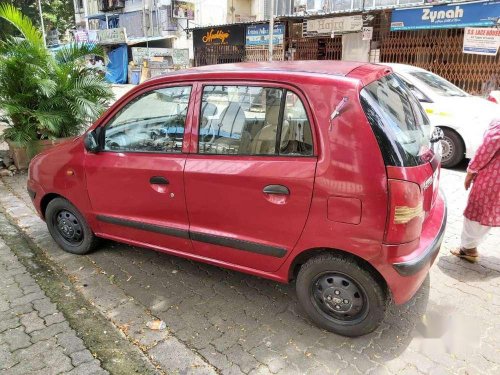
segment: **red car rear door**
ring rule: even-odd
[[[314,145],[314,135],[309,108],[301,94],[285,86],[253,83],[206,83],[200,86],[198,102],[202,107],[194,111],[190,153],[185,166],[185,192],[190,225],[190,233],[195,254],[229,264],[267,272],[277,270],[298,241],[308,216],[312,195],[317,157]]]

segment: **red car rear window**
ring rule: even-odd
[[[390,74],[366,86],[361,92],[360,96],[362,107],[376,137],[383,155],[386,165],[399,166],[416,166],[426,162],[431,151],[431,127],[428,119],[420,104],[403,82],[394,74]]]

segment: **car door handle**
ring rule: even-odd
[[[290,193],[289,189],[285,186],[281,185],[268,185],[264,187],[263,192],[263,193],[267,194],[282,195],[289,195]]]
[[[169,184],[169,180],[164,177],[160,176],[153,176],[150,178],[150,182],[151,184],[160,185],[167,185]]]

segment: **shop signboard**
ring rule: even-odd
[[[334,17],[330,18],[310,19],[304,20],[303,29],[303,36],[306,37],[331,36],[333,34],[338,34],[361,31],[363,24],[362,15],[352,15],[354,16]]]
[[[75,42],[79,43],[82,42],[88,42],[89,37],[87,32],[83,30],[79,30],[74,33],[74,38]]]
[[[132,47],[132,56],[134,63],[138,65],[141,64],[144,58],[155,57],[161,57],[172,56],[172,48],[158,48],[136,47]]]
[[[460,28],[471,27],[483,27],[494,26],[500,16],[500,0],[492,0],[467,3],[452,3],[444,5],[426,6],[408,9],[396,9],[392,11],[390,31],[429,29]]]
[[[183,19],[194,20],[195,14],[195,4],[192,2],[188,1],[172,0],[172,17],[175,18]]]
[[[256,46],[269,45],[269,24],[259,24],[257,25],[251,25],[247,26],[246,35],[246,46]],[[283,44],[284,36],[284,24],[275,24],[273,28],[273,45],[279,45]]]
[[[111,29],[97,30],[97,38],[99,44],[108,44],[106,45],[127,43],[127,39],[126,32],[125,28],[115,28]]]
[[[189,49],[156,48],[138,47],[132,47],[132,59],[136,65],[140,65],[144,58],[159,57],[171,57],[174,65],[187,66],[189,65]]]
[[[495,56],[498,52],[500,45],[500,29],[494,28],[465,28],[463,46],[463,53]]]
[[[231,26],[224,26],[198,29],[193,31],[193,43],[195,48],[203,47],[207,46],[224,45],[245,46],[245,27],[242,25],[233,25]]]

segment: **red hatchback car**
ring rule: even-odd
[[[434,146],[438,144],[424,111],[404,83],[385,66],[347,62],[308,61],[276,63],[247,63],[196,68],[152,79],[138,86],[113,105],[84,135],[37,156],[31,163],[28,188],[36,208],[57,244],[70,253],[84,254],[93,249],[99,237],[145,247],[287,283],[295,279],[298,298],[307,315],[321,328],[352,337],[370,332],[382,321],[388,301],[405,304],[420,287],[441,246],[446,220],[446,205],[438,189],[440,157]]]

